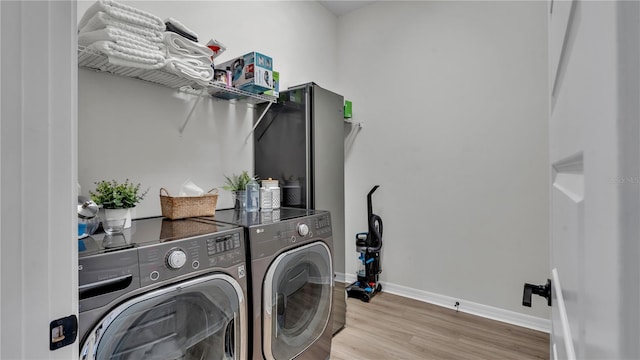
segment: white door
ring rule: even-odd
[[[588,358],[607,359],[640,358],[640,260],[639,214],[640,152],[639,140],[640,92],[640,6],[639,2],[577,1],[552,1],[549,5],[550,138],[551,194],[551,273],[553,287],[551,358]]]
[[[72,326],[64,326],[61,335],[57,320],[78,315],[78,263],[76,206],[77,202],[77,69],[76,0],[50,1],[0,1],[0,359],[72,359],[78,357],[78,347]]]

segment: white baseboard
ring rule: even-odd
[[[550,333],[551,325],[551,321],[546,319],[502,309],[448,296],[411,288],[386,282],[381,282],[383,292],[387,292],[393,294],[417,300],[451,309],[455,309],[455,304],[457,300],[460,304],[457,310],[467,313],[490,319],[507,323],[543,332]],[[355,274],[341,274],[336,274],[336,281],[351,283],[356,281]]]
[[[333,273],[335,274],[334,279],[335,281],[340,282],[346,282],[346,274],[344,273]],[[355,279],[355,276],[354,277]]]

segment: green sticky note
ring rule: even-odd
[[[344,109],[344,118],[352,118],[352,102],[348,100],[345,100]]]

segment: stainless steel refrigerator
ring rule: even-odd
[[[345,273],[345,221],[344,198],[344,118],[343,113],[344,97],[312,83],[308,83],[290,88],[280,94],[278,103],[272,104],[254,131],[255,174],[262,179],[278,178],[281,189],[281,205],[287,207],[326,210],[330,212],[332,221],[334,272]],[[333,320],[334,334],[345,326],[346,303],[343,286],[336,286],[334,293]],[[258,113],[261,114],[265,105],[259,105]]]

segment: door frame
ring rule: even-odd
[[[76,0],[51,0],[47,1],[0,1],[0,110],[0,293],[0,358],[78,359],[78,345],[74,343],[50,351],[50,323],[61,318],[78,315],[78,278],[77,217],[75,209],[77,202],[77,29]]]

